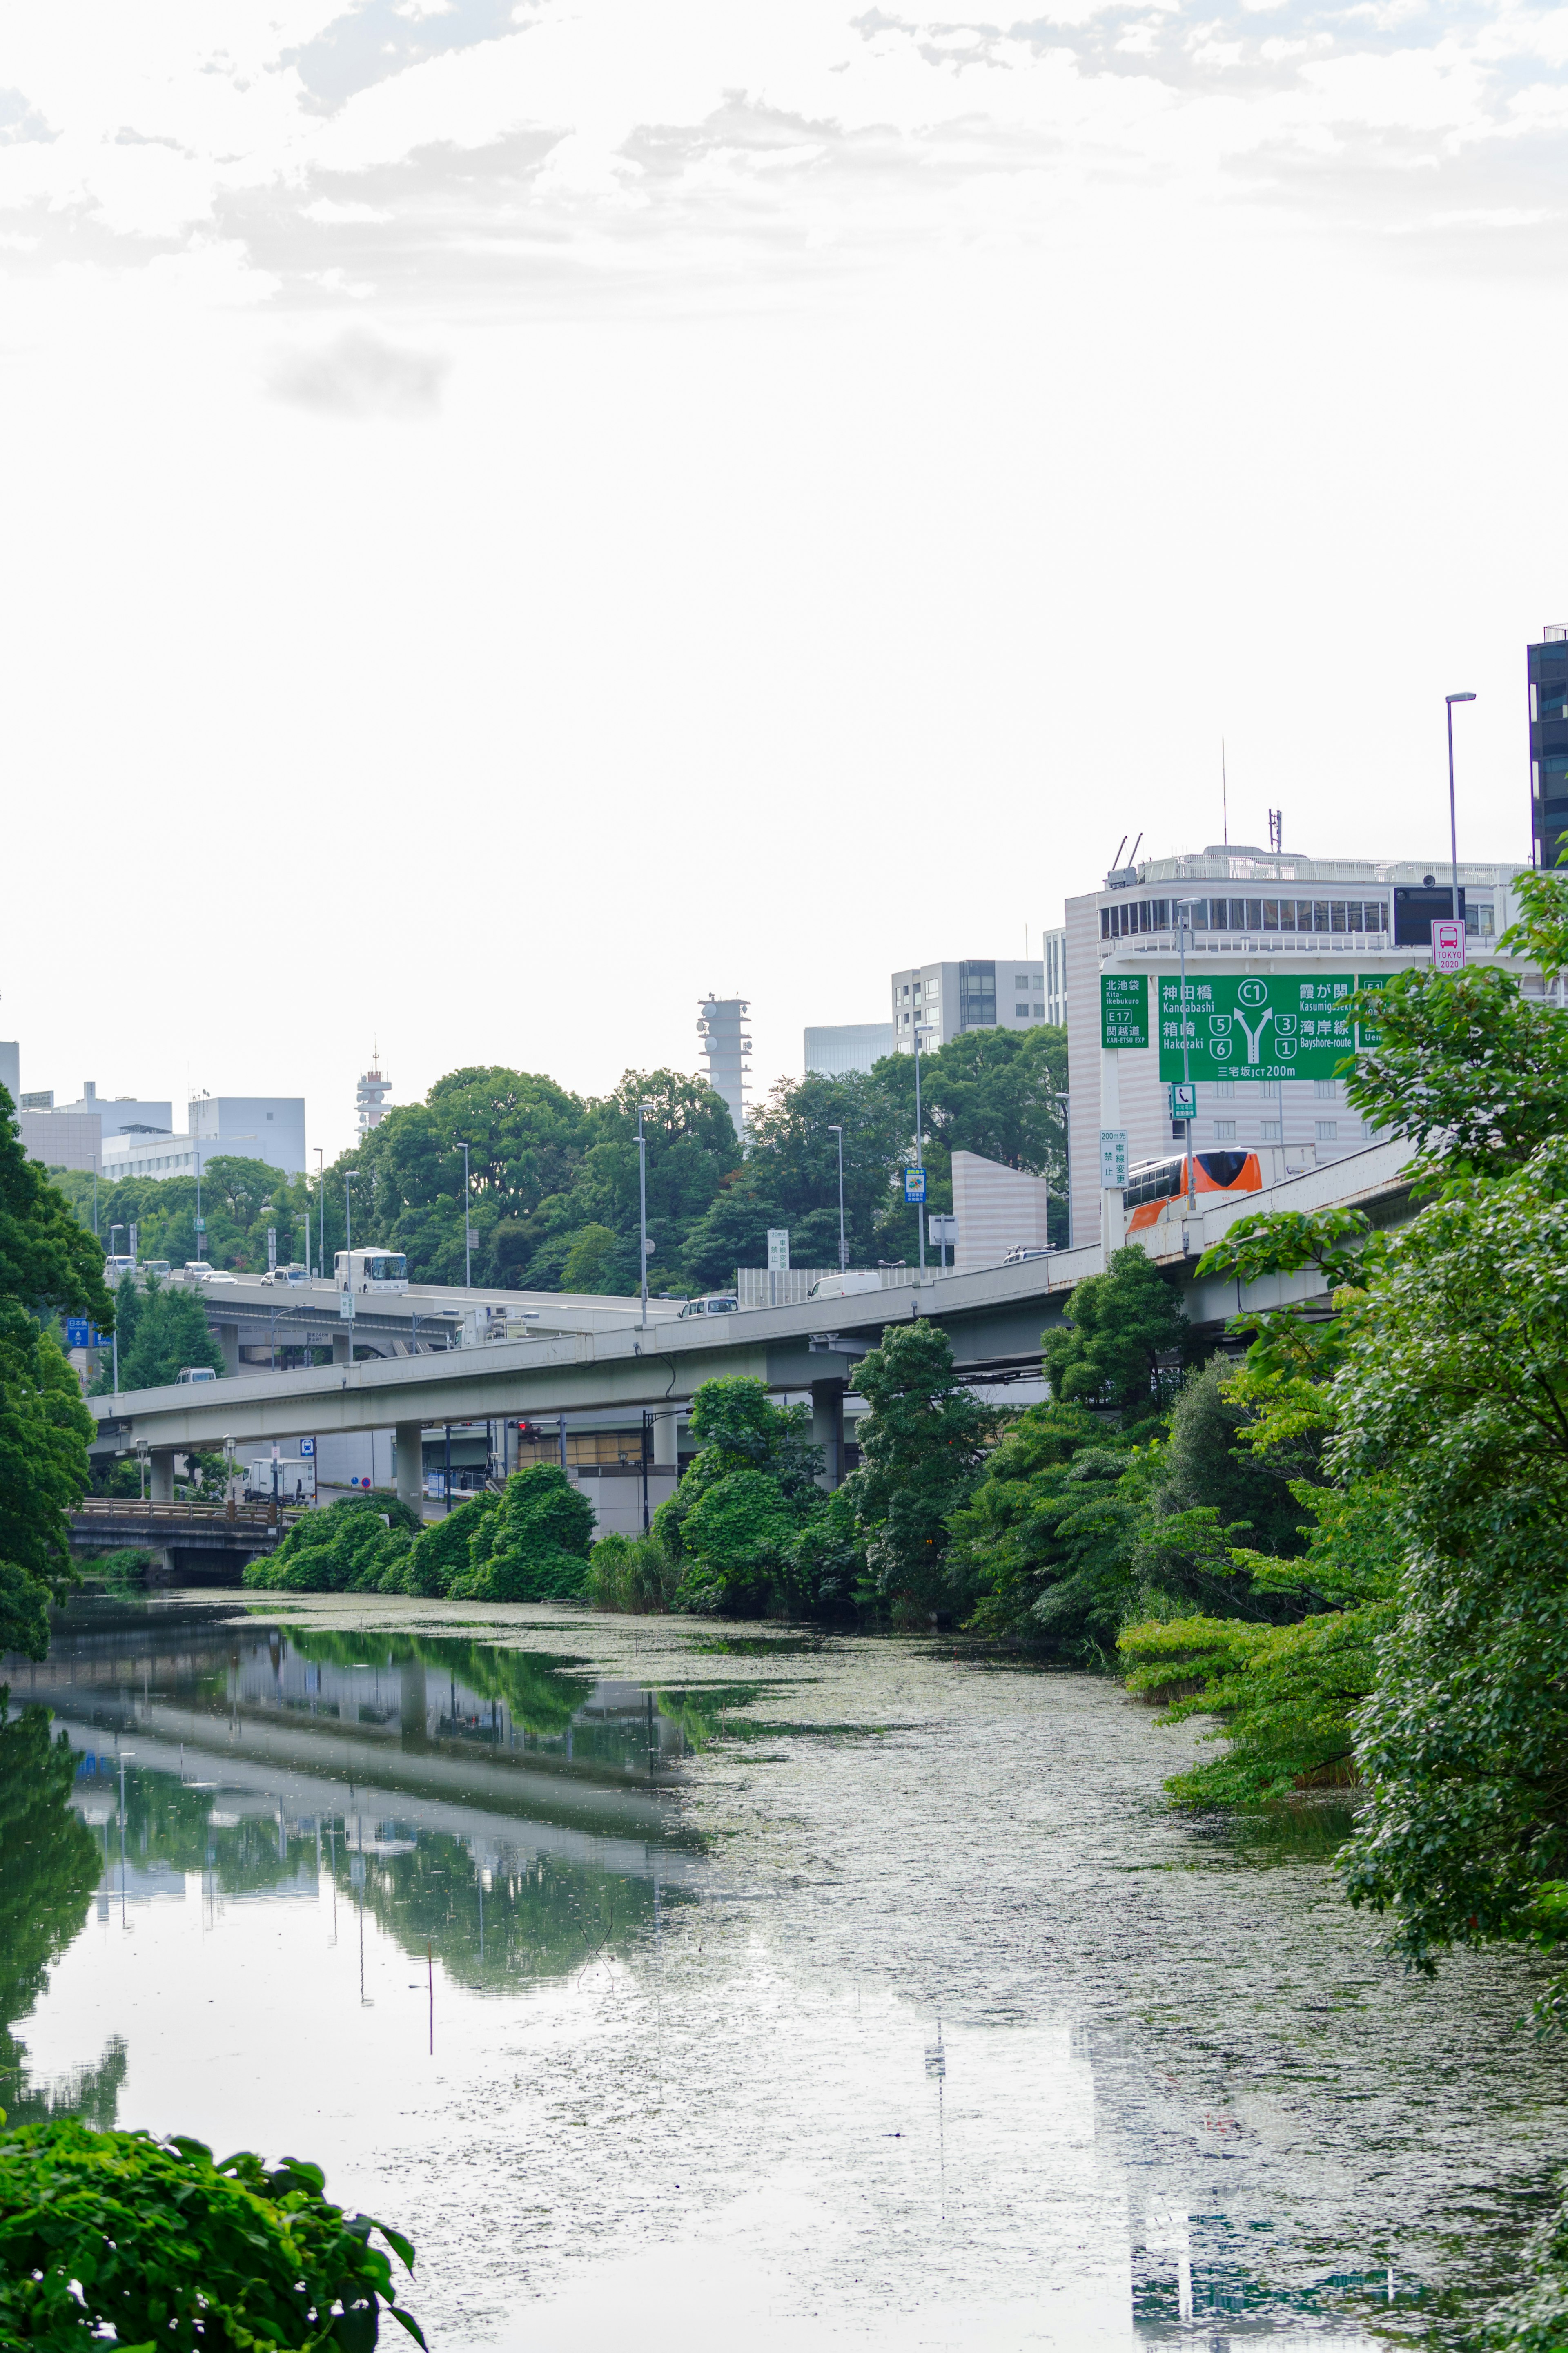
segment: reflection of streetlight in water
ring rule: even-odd
[[[939,2200],[941,2219],[945,2221],[944,2091],[946,2057],[939,2012],[937,2019],[936,2041],[927,2045],[925,2051],[925,2071],[928,2077],[935,2080],[937,2087],[939,2137]]]

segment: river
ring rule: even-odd
[[[43,1664],[10,1663],[11,1707],[51,1706],[73,1750],[36,1864],[35,1916],[62,1890],[61,1950],[11,2031],[6,2105],[23,2116],[72,2102],[94,2119],[318,2160],[333,2196],[401,2226],[419,2249],[410,2302],[437,2353],[562,2353],[625,2334],[648,2348],[991,2348],[1452,2343],[1510,2273],[1521,2223],[1568,2141],[1568,2065],[1523,2025],[1535,1981],[1517,1957],[1459,1957],[1427,1984],[1384,1957],[1377,1924],[1343,1905],[1327,1859],[1347,1820],[1337,1806],[1259,1826],[1177,1816],[1160,1788],[1199,1744],[1099,1678],[994,1665],[942,1644],[535,1609],[204,1595],[77,1607]]]

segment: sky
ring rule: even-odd
[[[1222,739],[1232,841],[1266,841],[1268,807],[1310,854],[1438,858],[1448,833],[1443,695],[1475,691],[1458,724],[1461,857],[1529,857],[1523,646],[1568,610],[1555,449],[1563,377],[1568,11],[1502,0],[1062,0],[1019,19],[814,0],[155,0],[145,8],[11,0],[0,48],[0,417],[7,461],[0,616],[5,771],[0,1036],[21,1039],[23,1087],[141,1094],[303,1092],[311,1145],[341,1149],[374,1045],[401,1103],[454,1067],[502,1063],[601,1092],[629,1067],[697,1068],[696,1001],[710,990],[751,998],[756,1092],[800,1068],[805,1025],[884,1018],[893,967],[1031,947],[1132,834],[1155,856],[1219,839]]]

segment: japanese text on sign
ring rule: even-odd
[[[1186,980],[1184,1003],[1178,974],[1160,976],[1160,1073],[1163,1080],[1255,1081],[1330,1078],[1355,1044],[1345,1007],[1356,986],[1349,975],[1273,974],[1264,976],[1221,975]]]
[[[1144,974],[1125,975],[1101,974],[1101,1041],[1103,1050],[1146,1048],[1149,1042],[1148,1019],[1148,976]]]

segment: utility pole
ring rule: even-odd
[[[1446,696],[1452,871],[1451,891],[1451,918],[1457,923],[1459,916],[1457,848],[1457,830],[1453,723],[1453,707],[1458,702],[1471,702],[1477,699],[1473,692],[1460,692]]]
[[[1184,1089],[1190,1082],[1190,1060],[1188,1029],[1188,1007],[1185,955],[1187,925],[1191,909],[1191,902],[1179,902],[1177,910],[1179,916],[1181,1027],[1182,1039]],[[1185,1136],[1186,1178],[1185,1187],[1187,1213],[1192,1215],[1194,1205],[1194,1176],[1193,1157],[1193,1121],[1190,1116],[1184,1120]],[[1281,1143],[1283,1146],[1283,1113],[1281,1119]]]
[[[915,1132],[916,1165],[923,1178],[923,1155],[920,1044],[923,1026],[917,1016],[912,1023],[916,1105]],[[922,1282],[925,1274],[925,1222],[926,1208],[922,1180],[922,1198],[918,1205],[917,1224],[919,1249],[919,1269]]]
[[[644,1114],[652,1106],[639,1101],[637,1130],[639,1170],[640,1291],[641,1313],[641,1327],[646,1330],[647,1320],[648,1288],[647,1280],[648,1246],[647,1229],[646,1144]],[[646,1524],[646,1466],[644,1479]]]
[[[1054,1098],[1061,1108],[1064,1134],[1064,1154],[1067,1172],[1066,1187],[1066,1199],[1068,1228],[1067,1247],[1070,1250],[1072,1247],[1072,1181],[1070,1154],[1070,1097],[1068,1093],[1057,1092]]]
[[[324,1242],[324,1158],[322,1147],[315,1147],[318,1163],[318,1183],[320,1234],[318,1250],[317,1280],[325,1282]]]
[[[465,1290],[471,1288],[471,1257],[469,1208],[469,1145],[454,1138],[453,1148],[462,1151],[465,1166],[464,1195]]]
[[[844,1184],[843,1128],[841,1124],[829,1124],[829,1132],[834,1133],[837,1140],[838,1206],[839,1215],[839,1265],[841,1273],[847,1270],[848,1262],[846,1230]]]

